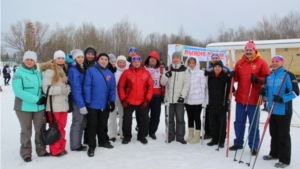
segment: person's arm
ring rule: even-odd
[[[92,82],[93,77],[92,76],[92,72],[90,70],[92,69],[87,69],[84,79],[83,95],[84,100],[87,104],[91,103],[91,96],[92,84],[93,80]]]
[[[82,92],[83,94],[82,89],[80,76],[81,75],[75,72],[77,70],[73,69],[69,69],[68,74],[68,79],[71,87],[71,91],[72,97],[77,105],[78,109],[79,108],[85,107],[84,98],[83,100]]]
[[[191,80],[190,73],[188,69],[186,69],[184,73],[184,77],[183,81],[184,81],[183,87],[181,91],[181,96],[182,98],[186,98],[188,92],[190,87]]]
[[[297,97],[296,93],[293,91],[293,87],[291,79],[289,74],[285,75],[287,76],[284,83],[286,83],[287,91],[289,92],[287,92],[283,95],[281,96],[284,103],[288,102]]]
[[[112,81],[110,81],[109,90],[109,101],[111,102],[115,102],[116,98],[116,82],[115,77],[112,72],[112,76],[110,80]]]
[[[293,90],[298,97],[299,95],[299,87],[296,76],[292,73],[290,72],[287,73],[289,74],[292,84],[292,86]]]
[[[119,80],[118,85],[118,93],[120,101],[125,101],[126,96],[125,92],[126,88],[126,82],[127,84],[126,79],[126,69],[122,74]]]
[[[12,82],[12,85],[13,91],[16,97],[20,98],[20,99],[25,101],[29,103],[37,103],[39,100],[39,96],[32,94],[28,92],[24,91],[23,86],[24,88],[23,84],[22,80],[23,81],[21,76],[17,74],[14,74]]]
[[[147,81],[146,88],[147,88],[146,95],[146,99],[149,103],[150,102],[152,98],[153,92],[154,88],[153,90],[154,84],[151,74],[147,71],[147,73],[149,77]]]

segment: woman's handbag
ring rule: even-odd
[[[61,134],[58,128],[58,125],[56,121],[55,121],[52,104],[52,97],[50,94],[50,109],[52,117],[52,122],[51,126],[49,123],[49,127],[50,128],[46,129],[46,124],[45,120],[46,114],[46,108],[45,110],[43,120],[43,124],[40,130],[40,144],[43,145],[49,145],[57,141],[61,138]],[[47,97],[49,92],[50,87],[50,85],[47,90]]]

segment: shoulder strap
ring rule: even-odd
[[[107,89],[107,93],[108,93],[107,97],[109,97],[109,89],[108,84],[104,75],[102,71],[96,66],[94,67],[100,72],[103,77],[105,82],[106,82]]]
[[[49,102],[50,106],[50,110],[52,117],[53,121],[54,119],[53,107],[52,102],[52,95],[49,96],[50,97],[50,101]],[[44,119],[46,115],[47,100],[48,100],[49,91],[51,86],[48,86],[46,94],[46,102],[44,114]]]

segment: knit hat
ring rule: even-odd
[[[65,56],[66,56],[64,52],[60,50],[56,51],[54,54],[54,59],[53,57],[54,60],[58,58],[59,57],[61,57],[65,58]]]
[[[218,65],[222,67],[223,69],[223,65],[222,61],[217,61],[213,64],[213,68],[214,67]]]
[[[217,53],[212,53],[211,58],[216,57],[220,58],[219,54]]]
[[[94,53],[92,54],[96,55],[96,53],[94,49],[90,48],[89,48],[85,51],[86,55],[88,53]]]
[[[94,58],[98,61],[100,57],[104,56],[107,57],[108,61],[109,59],[109,58],[108,54],[104,53],[101,53]]]
[[[76,60],[77,57],[82,56],[84,57],[84,54],[82,50],[78,49],[74,49],[74,51],[73,49],[71,54],[73,59]]]
[[[276,55],[272,57],[272,60],[277,60],[283,63],[284,63],[284,58],[280,55]]]
[[[246,50],[247,49],[251,49],[255,51],[256,51],[256,46],[253,40],[249,40],[248,43],[247,42],[244,49]]]
[[[116,56],[113,54],[108,54],[109,58],[109,61],[116,61]]]
[[[181,52],[179,51],[175,52],[172,54],[172,59],[175,57],[179,57],[181,60]]]
[[[142,60],[141,56],[137,55],[135,55],[134,57],[133,55],[131,62],[135,62],[133,61],[138,60],[141,62],[142,62]]]
[[[37,56],[35,52],[31,51],[26,51],[23,56],[23,62],[27,59],[31,59],[35,61],[36,63],[37,61]]]
[[[121,55],[117,57],[117,62],[121,60],[125,61],[126,63],[126,57],[122,55]]]
[[[137,48],[133,47],[130,47],[128,50],[128,55],[131,51],[135,51],[137,53],[138,52]]]

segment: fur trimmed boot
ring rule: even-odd
[[[188,143],[194,136],[194,128],[189,128],[188,138],[186,140]]]
[[[193,138],[189,141],[189,143],[194,144],[199,142],[200,140],[200,131],[202,130],[195,130],[195,134]]]

